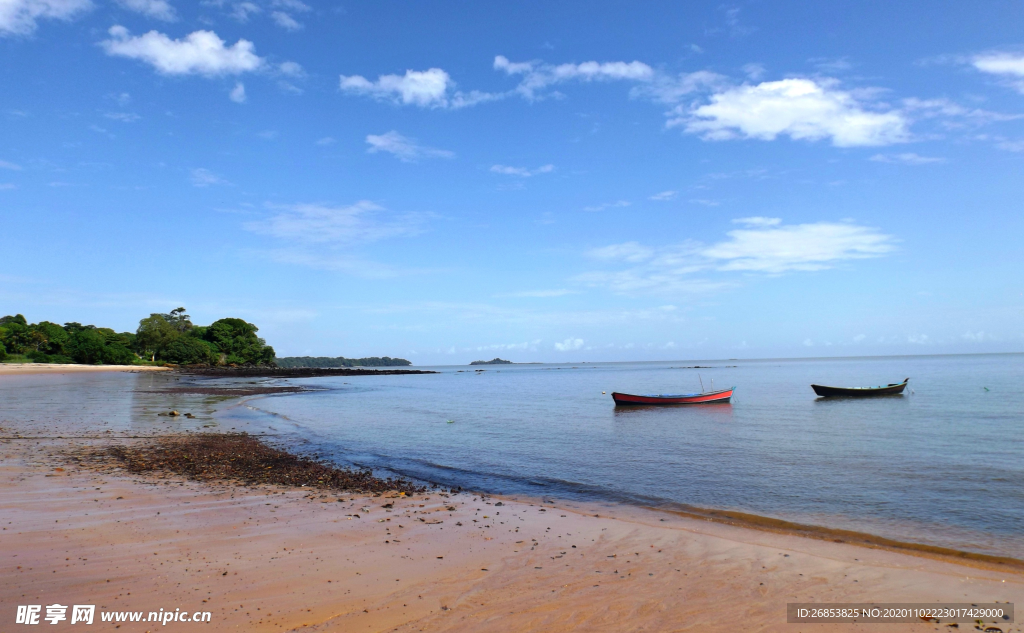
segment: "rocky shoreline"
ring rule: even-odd
[[[338,376],[345,377],[375,375],[434,374],[439,372],[422,370],[388,369],[321,368],[289,368],[267,367],[182,367],[177,370],[187,375],[217,378],[229,378],[233,377],[252,378],[296,378]]]

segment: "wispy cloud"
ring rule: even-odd
[[[7,36],[22,36],[32,34],[37,28],[37,19],[57,19],[67,21],[91,9],[93,5],[90,0],[3,0],[0,4],[0,37]]]
[[[404,162],[414,162],[422,158],[454,158],[454,152],[420,145],[413,139],[404,136],[393,130],[381,135],[367,135],[366,141],[370,147],[366,150],[370,153],[386,152],[394,155]]]
[[[541,166],[535,169],[531,169],[523,167],[517,167],[495,164],[490,169],[491,172],[506,175],[522,177],[529,177],[541,174],[550,173],[555,169],[554,165],[549,164]]]
[[[231,183],[209,170],[204,168],[196,168],[191,171],[191,180],[194,187],[206,187],[214,185],[229,185]]]
[[[229,94],[230,101],[241,104],[246,102],[247,97],[244,84],[241,82],[237,82]]]
[[[22,167],[19,165],[8,161],[0,160],[0,169],[5,169],[17,171],[21,171]]]
[[[548,290],[536,290],[493,294],[494,298],[548,298],[559,297],[574,294],[579,294],[579,291],[564,289],[552,289]]]
[[[296,31],[302,29],[304,26],[288,13],[281,11],[273,11],[270,16],[278,26],[289,31]]]
[[[556,65],[547,64],[539,61],[513,62],[499,54],[494,60],[493,67],[511,76],[522,76],[521,81],[514,91],[530,101],[542,97],[541,91],[553,85],[571,81],[580,81],[584,82],[624,80],[629,81],[650,81],[654,75],[654,70],[646,64],[638,61],[626,62],[619,61],[607,62],[590,61],[577,64],[567,63]]]
[[[648,200],[659,201],[668,201],[674,199],[678,195],[678,191],[668,190],[649,196]]]
[[[624,200],[615,201],[591,206],[584,207],[583,210],[591,212],[595,212],[613,208],[621,208],[631,206],[631,202]]]
[[[629,265],[626,269],[595,271],[576,276],[575,280],[586,285],[606,287],[619,293],[692,293],[719,289],[735,284],[727,279],[711,279],[694,277],[698,274],[741,272],[776,274],[797,271],[816,271],[830,268],[843,261],[880,257],[895,250],[895,238],[872,228],[845,222],[823,222],[793,225],[784,225],[780,218],[750,217],[732,221],[743,227],[727,232],[727,239],[710,245],[694,241],[658,247],[629,242],[593,249],[587,253],[591,259],[608,264],[622,263]]]
[[[127,112],[109,112],[104,114],[106,118],[126,123],[135,122],[141,118],[138,114]]]
[[[892,154],[874,154],[869,160],[877,162],[890,163],[896,163],[908,165],[920,165],[940,163],[946,162],[946,158],[922,156],[911,152],[906,153]]]
[[[173,7],[165,0],[117,0],[117,4],[128,10],[159,20],[170,22],[177,20],[177,16]]]
[[[414,235],[420,233],[428,216],[424,214],[410,214],[400,215],[388,214],[384,208],[368,200],[363,200],[347,206],[336,206],[319,203],[302,203],[286,205],[268,204],[267,208],[272,211],[272,216],[256,221],[248,222],[243,226],[247,230],[285,240],[310,244],[329,244],[342,245],[371,242],[393,237]]]

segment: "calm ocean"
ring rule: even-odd
[[[269,430],[293,446],[347,465],[359,465],[452,486],[509,494],[735,510],[793,521],[990,554],[1024,558],[1024,354],[780,360],[532,365],[433,368],[440,374],[235,382],[284,383],[323,387],[323,391],[216,403],[216,399],[174,396],[174,407],[205,407],[212,413],[195,422],[154,417],[166,399],[140,392],[167,384],[167,376],[129,375],[85,378],[93,389],[59,389],[36,379],[33,389],[12,389],[10,380],[0,382],[3,416],[105,420],[108,428],[128,426],[138,430],[184,424],[219,429]],[[674,393],[700,391],[699,375],[706,387],[738,387],[731,405],[615,408],[609,393]],[[910,387],[902,397],[818,400],[808,385],[866,386],[896,382],[910,376]]]

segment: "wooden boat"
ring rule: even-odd
[[[616,405],[661,405],[694,404],[728,403],[732,397],[735,387],[715,391],[687,394],[649,394],[637,395],[615,392],[611,394]]]
[[[894,395],[901,394],[905,389],[910,378],[906,378],[902,383],[894,383],[884,386],[852,388],[835,387],[812,384],[811,387],[819,397],[838,397],[842,396],[853,397],[861,397]]]

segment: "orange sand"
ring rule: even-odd
[[[9,630],[18,604],[96,604],[98,610],[209,610],[213,620],[201,630],[260,631],[826,631],[898,631],[951,630],[940,624],[786,625],[786,602],[872,601],[877,602],[1024,602],[1024,575],[987,570],[893,552],[740,528],[631,507],[559,504],[431,493],[412,499],[323,494],[291,489],[248,489],[203,485],[175,478],[149,479],[56,466],[54,441],[0,441],[0,575],[0,629]],[[123,624],[128,631],[187,630],[196,624]],[[45,621],[46,630],[77,630],[66,622],[54,629]],[[96,629],[114,630],[97,616]],[[1001,625],[1002,631],[1022,631],[1019,625]]]
[[[166,367],[126,365],[91,365],[69,364],[21,363],[0,363],[0,376],[26,374],[71,373],[88,372],[169,371]]]

